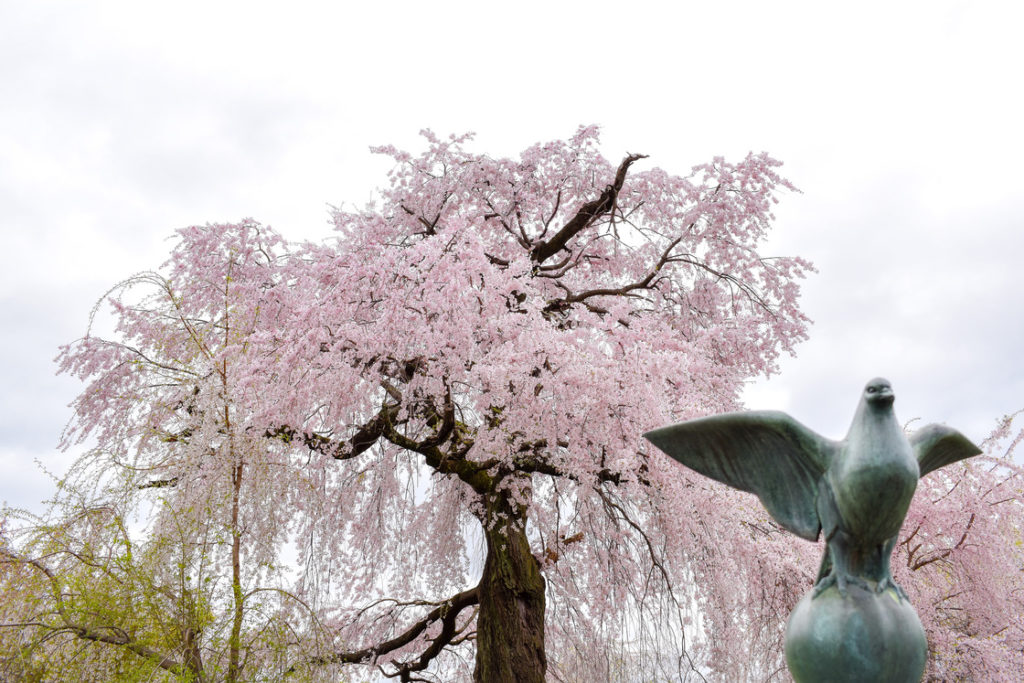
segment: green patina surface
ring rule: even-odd
[[[786,660],[793,678],[799,683],[830,681],[836,683],[915,683],[921,680],[927,657],[927,644],[923,628],[912,606],[891,588],[880,593],[855,585],[849,587],[845,598],[834,585],[814,597],[810,592],[798,603],[789,620],[786,633]]]
[[[815,586],[799,603],[790,618],[786,638],[786,654],[791,673],[798,683],[829,681],[912,683],[920,680],[926,663],[927,643],[919,619],[891,574],[890,559],[919,478],[945,465],[979,454],[980,449],[957,431],[943,425],[928,425],[908,437],[893,413],[894,393],[888,380],[876,377],[866,385],[848,433],[843,441],[828,440],[781,411],[760,411],[723,414],[672,425],[646,433],[646,438],[680,463],[706,476],[757,495],[768,512],[784,528],[812,542],[823,535],[827,543]]]

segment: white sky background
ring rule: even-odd
[[[118,279],[162,263],[171,245],[165,239],[179,226],[254,217],[294,239],[327,237],[327,204],[362,205],[384,181],[389,163],[368,153],[368,145],[391,143],[419,151],[418,131],[427,126],[442,134],[477,131],[476,150],[511,156],[534,142],[567,137],[582,123],[602,125],[604,153],[615,163],[628,151],[650,154],[645,162],[680,174],[718,154],[736,160],[750,150],[768,152],[785,162],[784,173],[804,192],[784,197],[769,253],[809,257],[820,271],[804,283],[804,308],[815,321],[810,338],[774,379],[750,387],[749,407],[783,409],[829,437],[842,437],[864,381],[881,374],[894,381],[899,418],[950,423],[980,441],[1001,415],[1024,408],[1024,270],[1024,109],[1022,105],[1024,5],[1017,2],[706,2],[330,3],[332,10],[290,2],[286,9],[247,3],[33,2],[0,3],[0,228],[6,250],[0,287],[0,501],[34,507],[53,490],[32,460],[59,472],[68,460],[55,447],[79,383],[52,375],[57,346],[83,335],[92,303]]]

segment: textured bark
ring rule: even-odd
[[[501,494],[492,494],[488,503],[488,522],[485,526],[487,555],[479,590],[480,603],[477,627],[477,654],[474,680],[478,683],[544,683],[546,667],[544,634],[545,584],[538,561],[531,553],[525,531],[525,516]]]

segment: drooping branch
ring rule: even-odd
[[[614,210],[618,195],[622,188],[629,168],[634,162],[648,156],[640,154],[630,154],[625,157],[618,167],[613,184],[607,186],[598,198],[584,204],[570,220],[549,240],[537,242],[531,251],[531,259],[539,265],[563,249],[573,237],[591,225],[598,219]]]
[[[376,662],[379,658],[411,643],[425,631],[431,624],[440,621],[443,628],[417,660],[409,662],[392,662],[398,671],[388,676],[399,676],[404,672],[419,671],[425,669],[444,647],[449,646],[460,631],[456,627],[456,619],[463,610],[479,603],[478,587],[474,587],[437,604],[435,608],[400,634],[386,641],[357,650],[336,652],[326,656],[313,658],[306,662],[311,665],[342,664],[368,664]],[[294,673],[297,667],[293,666],[288,673]]]
[[[5,549],[0,549],[0,562],[30,566],[42,573],[50,584],[54,602],[55,613],[59,616],[63,624],[59,626],[36,622],[32,623],[53,633],[69,633],[80,639],[117,646],[148,660],[160,668],[177,675],[190,675],[199,683],[205,681],[201,661],[198,657],[198,652],[193,653],[186,647],[189,661],[181,662],[140,643],[124,630],[115,626],[93,627],[83,625],[71,619],[65,601],[66,594],[60,585],[60,580],[54,571],[37,559],[22,556]]]
[[[648,534],[639,523],[633,520],[624,508],[599,487],[595,487],[594,491],[598,494],[610,518],[615,520],[614,513],[640,536],[643,540],[648,552],[648,556],[653,566],[657,568],[666,586],[674,585],[671,578],[663,563],[663,556],[655,549],[654,544]],[[678,606],[675,596],[670,592],[671,599]]]

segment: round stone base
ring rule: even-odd
[[[812,591],[803,596],[788,620],[785,642],[786,660],[793,678],[799,683],[817,683],[823,681],[839,683],[919,683],[924,671],[927,654],[927,642],[918,616],[907,600],[901,600],[893,589],[878,593],[850,584],[845,599],[833,585],[814,598]]]

